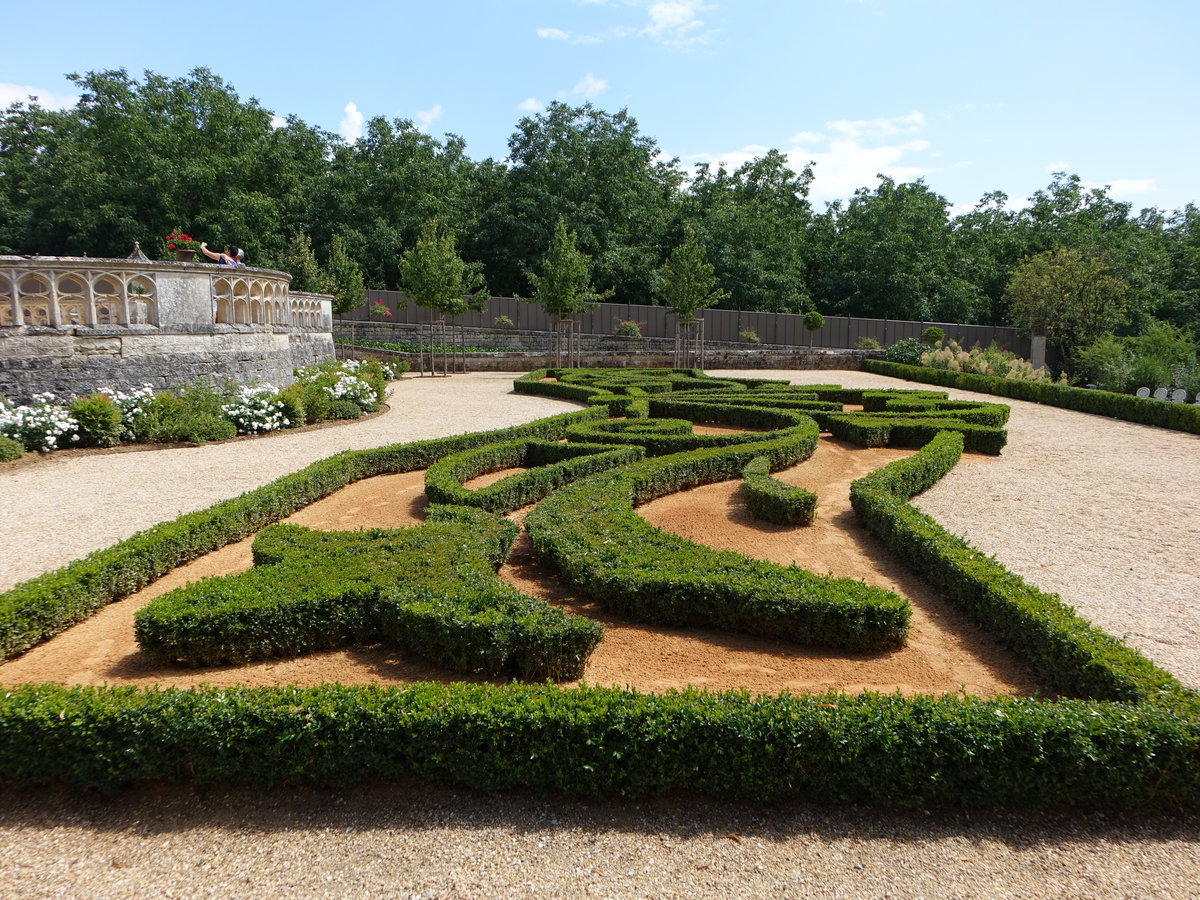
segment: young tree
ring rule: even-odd
[[[1056,346],[1068,371],[1074,371],[1076,353],[1121,322],[1125,311],[1123,302],[1128,288],[1127,283],[1113,275],[1099,258],[1065,247],[1028,257],[1017,266],[1006,290],[1005,296],[1013,322],[1036,333],[1043,331],[1048,342]]]
[[[291,290],[305,292],[328,294],[334,293],[334,285],[328,273],[322,270],[313,252],[309,236],[305,234],[297,234],[291,238],[280,257],[279,267],[290,274],[292,278],[290,285]]]
[[[685,232],[685,239],[672,253],[656,274],[653,283],[656,296],[681,320],[694,318],[697,311],[714,305],[729,296],[728,292],[718,288],[713,266],[705,258],[704,247],[689,226]]]
[[[350,257],[343,239],[339,236],[333,237],[327,277],[332,282],[333,310],[335,314],[347,312],[361,305],[364,299],[364,281],[358,264]]]
[[[576,233],[567,231],[563,217],[559,216],[548,248],[543,259],[541,273],[527,272],[526,276],[533,288],[532,301],[538,303],[548,315],[559,321],[559,337],[556,346],[556,366],[562,363],[564,328],[566,333],[566,352],[571,364],[574,354],[574,316],[608,296],[611,292],[597,293],[591,285],[589,275],[590,256],[578,250]]]
[[[487,290],[478,264],[464,262],[458,253],[454,236],[443,232],[434,218],[424,224],[415,246],[404,254],[400,263],[401,287],[417,305],[437,310],[444,316],[457,316],[471,308],[481,306],[487,299]]]
[[[696,320],[696,311],[713,305],[730,296],[727,292],[718,288],[713,265],[705,260],[704,248],[690,227],[685,230],[685,239],[672,253],[656,274],[653,283],[656,296],[669,306],[677,318],[677,332],[675,350],[675,365],[679,367],[703,366],[703,323]]]

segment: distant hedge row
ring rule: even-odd
[[[1200,406],[1138,397],[1132,395],[1080,388],[1048,382],[1030,382],[866,359],[863,363],[865,370],[884,375],[1028,401],[1196,434],[1200,434]]]

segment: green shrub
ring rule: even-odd
[[[493,323],[494,327],[509,329],[513,328],[515,324],[511,317],[504,315],[499,315],[494,318]]]
[[[745,329],[740,331],[738,336],[740,341],[753,344],[761,344],[761,339],[756,330],[752,329]]]
[[[6,462],[18,459],[24,454],[25,450],[22,443],[11,438],[0,435],[0,462]]]
[[[327,420],[331,418],[330,410],[332,399],[327,391],[322,386],[315,384],[305,384],[297,382],[289,387],[289,390],[295,390],[302,402],[305,414],[303,419],[308,425]]]
[[[401,530],[319,532],[293,525],[272,525],[254,539],[254,569],[237,575],[204,579],[156,598],[135,614],[136,632],[141,649],[155,656],[200,665],[215,665],[299,654],[386,637],[405,652],[418,654],[454,671],[537,680],[577,678],[603,633],[601,624],[571,615],[501,583],[494,575],[519,530],[514,524],[477,510],[441,507],[425,525]]]
[[[328,419],[341,420],[350,420],[360,418],[364,413],[363,407],[351,400],[340,399],[330,400],[328,415]]]
[[[617,322],[612,333],[616,336],[621,336],[633,338],[642,338],[642,323],[631,320]]]
[[[869,359],[864,361],[864,369],[878,374],[954,387],[981,393],[988,393],[1151,425],[1200,434],[1200,407],[1190,404],[1139,398],[1133,395],[1078,388],[1052,382],[1030,382],[968,374],[916,366],[905,366]]]
[[[88,397],[74,399],[69,406],[69,411],[78,424],[82,443],[87,446],[102,447],[113,447],[120,443],[121,419],[121,411],[107,394],[94,393]]]
[[[554,490],[576,479],[644,458],[644,449],[639,446],[615,448],[605,444],[561,443],[520,439],[513,441],[496,443],[450,455],[431,465],[426,471],[425,489],[428,502],[478,507],[495,513],[505,513],[536,502]],[[529,471],[511,475],[480,489],[466,489],[463,482],[487,473],[514,467],[527,467]]]
[[[816,515],[817,495],[801,487],[785,484],[770,475],[770,459],[760,456],[751,460],[743,470],[743,495],[748,510],[757,518],[780,525],[810,525]]]
[[[885,360],[892,362],[915,366],[921,365],[921,355],[926,348],[917,338],[905,338],[891,345],[885,352]]]
[[[873,337],[867,336],[860,336],[856,343],[856,349],[863,350],[880,350],[882,346],[878,340]]]
[[[809,331],[816,331],[821,329],[824,324],[824,318],[821,313],[815,310],[811,310],[805,313],[803,320],[805,328]]]
[[[936,347],[941,345],[944,339],[944,331],[940,327],[934,326],[930,326],[923,331],[920,337],[921,343],[929,347]]]
[[[282,404],[284,415],[292,427],[296,427],[307,422],[308,413],[305,404],[305,396],[306,392],[304,386],[297,384],[293,384],[278,392],[276,399]]]
[[[811,456],[819,435],[814,422],[808,421],[771,439],[664,456],[580,480],[545,498],[526,518],[526,527],[538,552],[553,563],[568,581],[609,610],[635,620],[670,626],[705,626],[758,634],[810,645],[874,651],[902,644],[911,612],[907,602],[890,592],[854,580],[820,576],[795,567],[779,566],[703,547],[652,527],[633,510],[634,505],[690,487],[737,477],[754,456],[764,456],[777,468]]]

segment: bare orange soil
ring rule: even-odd
[[[817,521],[807,528],[778,527],[750,518],[739,497],[740,481],[706,486],[653,501],[639,510],[649,522],[696,542],[810,570],[859,578],[907,596],[913,607],[913,623],[907,647],[882,654],[841,654],[801,648],[791,644],[717,631],[672,629],[634,624],[610,615],[566,584],[538,560],[524,532],[499,577],[522,590],[606,624],[606,635],[588,665],[582,682],[657,691],[688,686],[773,693],[783,690],[810,692],[833,689],[912,693],[1033,694],[1040,687],[1020,661],[997,645],[927,585],[903,568],[857,521],[847,499],[850,481],[909,452],[885,449],[864,450],[824,437],[812,459],[779,474],[783,480],[813,489],[820,498]],[[48,681],[72,684],[247,685],[346,683],[398,684],[417,680],[454,680],[458,677],[384,646],[358,647],[237,666],[194,668],[150,664],[140,653],[134,639],[133,614],[155,596],[200,577],[243,571],[251,566],[250,538],[182,566],[139,593],[102,609],[96,616],[0,667],[0,685]],[[423,471],[358,482],[290,517],[287,521],[319,529],[392,528],[420,524],[424,515]],[[476,488],[518,470],[506,470],[468,483]],[[965,456],[960,465],[987,465],[987,457]]]

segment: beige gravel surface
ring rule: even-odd
[[[1200,815],[1164,811],[1129,813],[897,811],[800,805],[773,808],[694,801],[588,804],[401,785],[338,791],[211,792],[140,790],[109,799],[47,792],[0,794],[0,896],[9,897],[865,897],[1200,897]],[[919,500],[922,508],[1041,587],[1058,591],[1094,622],[1128,639],[1191,685],[1199,683],[1200,438],[1014,401],[1009,446],[996,465],[960,467]],[[569,403],[510,395],[511,375],[487,373],[444,380],[405,379],[398,387],[387,415],[332,429],[181,450],[59,456],[0,471],[0,588],[22,580],[167,518],[245,491],[338,450],[513,424],[570,408]],[[858,372],[757,372],[740,373],[852,386],[897,385],[896,381]],[[951,390],[952,397],[993,399]]]

